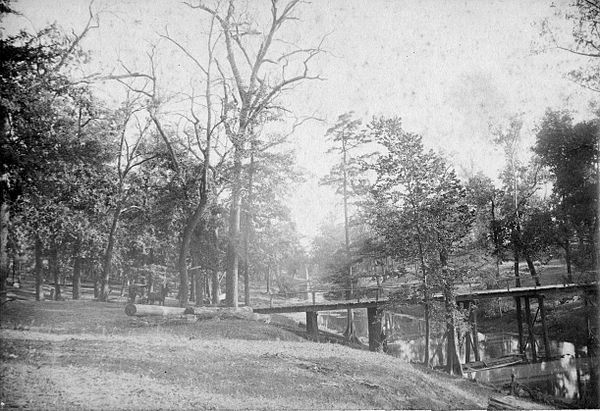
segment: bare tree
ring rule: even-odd
[[[128,177],[134,169],[151,160],[156,156],[145,152],[142,148],[143,143],[148,134],[150,123],[137,115],[143,108],[139,107],[136,101],[127,99],[121,112],[122,116],[119,126],[119,148],[116,168],[117,176],[117,190],[115,194],[115,200],[103,263],[103,271],[101,279],[101,291],[99,297],[99,301],[107,301],[110,290],[109,283],[118,226],[121,215],[128,210],[126,206],[126,201],[129,195],[126,185]],[[128,136],[128,129],[133,122],[136,132],[135,136]]]
[[[190,8],[202,10],[212,16],[220,26],[226,61],[226,65],[216,61],[223,80],[228,82],[229,86],[224,88],[224,103],[228,109],[228,113],[236,115],[225,124],[226,133],[233,145],[233,170],[231,180],[231,197],[226,279],[226,301],[229,306],[238,307],[238,276],[239,264],[241,205],[243,181],[242,174],[243,161],[247,156],[247,147],[257,125],[264,121],[268,114],[281,109],[276,101],[281,94],[305,80],[321,78],[309,74],[309,62],[321,52],[321,48],[302,48],[289,44],[278,38],[283,26],[298,19],[294,14],[300,3],[298,0],[283,2],[272,0],[270,4],[270,19],[263,29],[255,22],[245,20],[250,13],[236,10],[236,1],[231,0],[211,6],[201,1],[197,3],[186,3]],[[277,40],[281,40],[280,44],[287,44],[287,48],[280,49],[273,44]]]

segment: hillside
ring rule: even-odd
[[[485,408],[492,391],[467,380],[457,379],[413,365],[383,354],[351,349],[342,345],[313,343],[271,324],[241,320],[212,320],[173,326],[140,327],[138,322],[124,315],[122,304],[83,301],[13,301],[3,305],[0,335],[1,343],[0,396],[4,407],[88,409],[437,409],[464,409]]]

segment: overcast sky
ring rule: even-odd
[[[565,73],[579,64],[575,56],[556,50],[537,52],[545,43],[539,41],[542,21],[549,17],[559,38],[568,38],[568,27],[561,26],[554,13],[567,7],[569,1],[497,1],[329,0],[303,5],[301,19],[287,35],[295,41],[313,45],[326,35],[323,47],[328,51],[313,68],[327,80],[296,89],[285,100],[298,115],[314,114],[327,120],[323,123],[311,122],[298,129],[294,137],[299,164],[311,172],[308,181],[296,191],[292,206],[301,232],[308,236],[314,235],[320,222],[331,213],[341,215],[340,203],[328,189],[317,186],[318,179],[326,172],[332,161],[326,154],[325,131],[342,112],[353,110],[366,121],[373,115],[400,115],[407,130],[421,133],[428,145],[444,151],[459,169],[482,171],[494,178],[502,165],[502,153],[489,144],[489,122],[502,122],[512,113],[524,113],[526,124],[525,137],[531,139],[534,135],[531,131],[547,107],[568,108],[585,117],[589,101],[596,97],[565,78]],[[167,29],[179,38],[192,38],[199,28],[197,14],[178,1],[96,0],[93,7],[101,12],[101,28],[90,35],[83,46],[92,50],[98,64],[109,68],[117,55],[132,62],[139,58],[156,38],[156,33]],[[6,33],[14,33],[18,28],[39,29],[54,20],[67,29],[82,27],[87,17],[87,2],[79,0],[20,0],[13,5],[25,16],[6,19]],[[182,57],[173,53],[171,63]]]

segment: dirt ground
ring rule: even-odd
[[[335,344],[320,344],[306,341],[293,333],[263,322],[240,320],[213,320],[170,326],[140,327],[140,322],[125,315],[123,304],[85,301],[12,301],[3,305],[0,320],[0,402],[0,408],[58,409],[477,409],[486,408],[489,396],[497,394],[491,390],[467,380],[455,378],[410,364],[384,354],[361,351]],[[524,402],[526,408],[535,408],[533,404]]]

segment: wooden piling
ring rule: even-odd
[[[471,337],[469,332],[468,331],[465,335],[465,363],[466,363],[470,362],[471,354],[471,345],[472,347]],[[470,301],[466,301],[462,303],[465,310],[469,310],[470,308]],[[471,314],[469,311],[468,315],[469,317],[469,322],[471,319]]]
[[[318,313],[315,311],[307,311],[306,314],[306,320],[307,334],[315,339],[315,341],[318,341]]]
[[[539,294],[538,299],[538,304],[541,317],[542,327],[542,333],[544,345],[545,353],[545,359],[549,360],[551,358],[550,347],[547,328],[546,317],[545,313],[544,296]]]
[[[478,335],[477,314],[477,307],[475,306],[472,311],[471,313],[472,319],[472,327],[473,343],[473,347],[475,355],[475,360],[477,361],[481,361],[480,357],[478,339]]]
[[[471,354],[471,347],[472,343],[471,340],[471,336],[469,332],[468,331],[465,335],[465,363],[469,363],[470,362]]]
[[[525,311],[526,319],[528,327],[528,332],[531,349],[532,359],[533,362],[537,362],[537,357],[535,339],[533,329],[533,325],[531,316],[529,295],[524,297],[525,303]]]
[[[525,348],[523,332],[522,315],[521,297],[515,297],[516,312],[518,328],[519,342],[519,352],[522,354],[526,353],[525,352]]]

